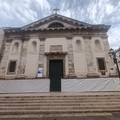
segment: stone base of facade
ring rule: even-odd
[[[117,74],[113,73],[115,74],[112,73],[108,75],[103,75],[103,76],[98,73],[90,73],[83,75],[76,75],[75,73],[71,73],[69,74],[64,76],[65,79],[69,79],[80,78],[99,78],[112,77],[118,77],[118,74]],[[34,76],[35,77],[31,76],[27,76],[24,74],[19,74],[21,75],[14,76],[10,75],[4,76],[0,76],[0,79],[40,79],[42,78],[38,78]],[[45,78],[49,79],[49,77],[42,77],[44,80]]]
[[[112,77],[118,77],[118,74],[116,73],[110,73],[109,76]]]
[[[88,73],[87,76],[89,78],[96,78],[101,76],[97,73]]]
[[[25,79],[27,77],[23,74],[16,76],[16,79]]]
[[[68,75],[67,78],[77,78],[76,74],[74,73],[72,73]]]

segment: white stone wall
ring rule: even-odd
[[[25,72],[25,76],[29,78],[35,78],[37,76],[38,62],[39,56],[39,52],[40,40],[37,38],[31,38],[29,41],[28,45],[27,54],[27,58]],[[35,42],[36,44],[35,48],[36,47],[34,50],[32,47],[32,43]]]
[[[76,74],[78,78],[83,78],[87,76],[87,71],[88,73],[87,68],[87,62],[86,64],[87,60],[86,62],[85,49],[84,41],[83,37],[77,36],[76,35],[73,39],[73,44],[74,58],[75,70],[75,74]],[[78,39],[79,41],[80,39],[80,44],[82,45],[79,46],[75,46],[78,44],[76,43]],[[79,49],[77,49],[77,47],[82,47]]]
[[[87,36],[77,35],[73,35],[72,37],[60,36],[57,37],[53,36],[54,37],[46,36],[45,40],[38,39],[40,38],[36,35],[35,34],[33,38],[32,35],[29,40],[22,41],[22,39],[14,39],[10,41],[8,39],[5,44],[5,48],[3,56],[0,65],[0,77],[3,78],[9,78],[7,79],[14,78],[19,78],[23,77],[28,78],[35,78],[37,75],[37,71],[38,67],[43,67],[44,73],[43,72],[43,77],[47,77],[48,66],[47,61],[47,57],[44,53],[51,53],[50,49],[51,45],[56,46],[62,46],[62,51],[60,52],[64,52],[68,54],[65,55],[65,76],[69,76],[71,71],[72,72],[76,72],[72,74],[74,74],[79,78],[83,78],[88,77],[89,74],[92,78],[92,76],[107,77],[110,75],[115,75],[116,71],[115,70],[111,70],[112,66],[114,69],[114,65],[110,58],[108,54],[109,50],[109,46],[108,41],[106,36],[102,37],[99,35],[94,36],[94,35],[90,37],[86,35]],[[102,76],[100,72],[99,72],[96,58],[98,58],[101,57],[105,58],[106,70],[106,75]],[[10,60],[15,60],[17,61],[17,65],[15,74],[8,74],[8,65]],[[17,43],[19,44],[18,51],[16,52],[15,53],[13,49],[16,42]],[[1,32],[0,42],[1,42],[3,37],[4,37],[3,32]],[[96,40],[98,40],[100,44],[100,48],[98,45],[96,48]],[[32,42],[36,42],[36,47],[32,46]],[[78,47],[77,43],[78,44],[80,45]],[[72,62],[74,63],[69,63]]]
[[[4,32],[1,28],[0,31],[0,52],[1,50],[2,44],[4,37]]]
[[[68,49],[67,40],[65,37],[57,37],[59,38],[55,37],[51,38],[53,37],[49,38],[51,37],[45,39],[45,48],[44,52],[46,53],[50,53],[50,46],[53,45],[57,45],[55,46],[60,45],[62,46],[62,52],[64,52],[68,53]],[[65,58],[65,74],[67,77],[69,73],[68,70],[68,55],[66,55]],[[44,73],[46,77],[47,69],[47,57],[45,55],[44,69]]]
[[[104,76],[103,75],[102,76],[99,70],[98,71],[97,58],[104,58],[105,60],[106,71],[106,75],[105,76],[109,76],[109,70],[107,62],[108,64],[107,60],[108,62],[108,56],[107,58],[108,54],[107,56],[108,53],[106,54],[104,43],[101,37],[92,37],[91,42],[92,40],[92,51],[94,55],[94,59],[93,57],[94,60],[96,73],[99,74],[100,77]],[[96,45],[96,40],[100,42],[99,43],[100,48]]]
[[[17,72],[19,63],[21,58],[20,57],[21,53],[21,49],[22,43],[20,39],[16,40],[18,39],[14,40],[10,43],[9,51],[8,49],[8,54],[7,65],[5,71],[5,78],[13,78],[17,76]],[[15,60],[17,64],[16,65],[16,69],[15,74],[8,74],[8,69],[9,61],[12,61],[10,60]],[[18,51],[13,51],[13,49],[15,45],[15,43],[18,43],[19,47],[18,45]]]
[[[45,43],[45,52],[50,52],[50,46],[53,45],[61,45],[62,47],[62,52],[68,52],[68,50],[67,41],[65,37],[60,37],[56,38],[58,37],[54,38],[55,37],[51,38],[46,38]]]

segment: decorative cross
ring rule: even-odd
[[[56,15],[59,10],[57,7],[56,7],[56,8],[52,10],[56,12],[55,13]]]

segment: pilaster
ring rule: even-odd
[[[69,73],[68,77],[72,78],[77,76],[75,74],[74,61],[73,49],[72,42],[72,37],[67,37],[68,51],[68,69]]]
[[[44,56],[45,44],[45,39],[47,38],[42,38],[44,37],[40,38],[39,37],[40,41],[39,54],[39,65],[38,66],[44,69],[45,55]]]
[[[7,69],[7,64],[9,55],[10,43],[11,42],[6,41],[5,46],[5,48],[3,52],[4,52],[3,56],[1,60],[0,67],[0,78],[5,78],[5,73]]]

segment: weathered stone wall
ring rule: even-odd
[[[21,49],[20,60],[18,67],[18,72],[17,70],[18,77],[25,77],[25,71],[26,63],[27,51],[28,45],[28,41],[26,40],[27,41],[22,41]]]
[[[68,51],[68,70],[69,72],[68,77],[76,77],[75,71],[74,60],[73,46],[72,42],[72,38],[71,37],[67,37]]]
[[[37,71],[38,67],[43,68],[44,72],[43,77],[48,77],[48,57],[46,53],[50,54],[52,53],[61,53],[62,58],[61,56],[60,58],[59,54],[55,55],[53,59],[63,59],[64,65],[64,76],[67,77],[71,78],[73,77],[84,78],[88,76],[89,77],[103,77],[98,69],[98,67],[96,59],[100,57],[105,58],[106,70],[106,77],[110,75],[111,69],[114,65],[109,56],[108,57],[109,46],[108,41],[106,36],[103,36],[98,34],[89,36],[88,34],[80,34],[80,33],[76,35],[72,34],[61,35],[61,33],[59,33],[58,37],[54,36],[54,35],[49,36],[47,32],[46,36],[44,32],[45,37],[41,37],[37,34],[34,34],[34,36],[29,36],[29,39],[24,40],[21,38],[5,38],[4,40],[5,42],[2,41],[4,36],[2,32],[1,34],[0,41],[2,43],[1,48],[4,42],[4,47],[3,56],[1,60],[0,67],[0,78],[20,78],[24,77],[29,78],[35,78],[37,75]],[[17,65],[15,74],[11,75],[7,74],[8,65],[10,60],[14,60],[14,58],[17,62]],[[14,53],[12,50],[15,42],[19,42],[19,48],[18,53]],[[95,40],[99,40],[101,47],[99,50],[95,45]],[[80,47],[82,48],[76,48],[76,41],[80,39]],[[36,47],[35,49],[32,45],[33,41],[37,42],[36,43]],[[111,71],[114,72],[111,74],[115,73],[115,71]]]
[[[9,55],[10,46],[10,42],[5,42],[5,48],[2,59],[1,58],[0,69],[0,78],[5,78],[5,75],[7,71],[7,66]]]
[[[84,38],[85,50],[86,55],[87,67],[87,76],[89,77],[93,76],[97,76],[96,72],[96,68],[94,58],[94,54],[92,50],[92,44],[91,37],[87,36],[82,37]]]
[[[0,49],[1,51],[2,43],[2,42],[4,38],[4,32],[1,28],[0,30]]]
[[[12,39],[6,38],[6,44],[10,43],[9,44],[9,49],[7,51],[8,56],[6,60],[5,74],[5,78],[9,79],[12,78],[16,78],[17,76],[17,72],[20,59],[21,49],[21,40],[19,39]],[[14,73],[12,74],[11,75],[8,71],[9,63],[11,61],[16,61],[16,68]],[[18,43],[18,50],[17,51],[13,51],[14,46],[15,48],[15,43]]]
[[[101,36],[104,46],[104,50],[106,58],[106,62],[109,76],[116,76],[117,72],[116,70],[116,66],[115,66],[113,61],[112,58],[110,58],[109,54],[108,54],[110,50],[110,48],[108,40],[108,36],[106,35],[102,36]]]
[[[46,77],[46,71],[45,66],[46,68],[45,64],[46,66],[45,53],[44,55],[45,47],[45,37],[44,39],[40,38],[40,42],[39,51],[39,57],[38,66],[39,68],[43,68],[44,74],[43,72],[43,77]]]
[[[39,57],[39,53],[40,41],[38,37],[37,36],[35,37],[31,37],[28,43],[27,55],[26,66],[25,70],[25,74],[27,78],[35,78],[37,75],[38,65]],[[37,44],[34,46],[32,46],[34,42]]]
[[[79,36],[74,36],[73,40],[73,44],[74,58],[75,72],[76,76],[79,78],[85,78],[87,75],[87,64],[85,50],[84,40],[82,36],[81,38],[80,34]],[[78,40],[79,42],[80,43],[77,42]]]
[[[5,43],[4,36],[4,32],[1,28],[0,31],[0,61],[1,61],[4,51],[5,47]]]

